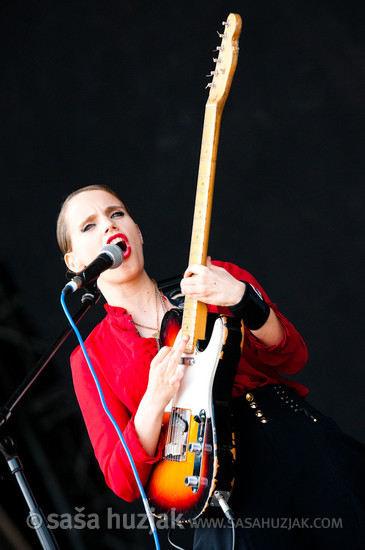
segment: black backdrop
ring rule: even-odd
[[[207,96],[205,75],[213,69],[212,51],[220,41],[216,33],[230,11],[242,14],[243,23],[238,66],[222,121],[209,252],[215,259],[227,259],[245,267],[257,277],[272,298],[303,334],[311,355],[307,366],[297,379],[310,387],[310,401],[335,419],[351,435],[365,442],[363,391],[365,379],[363,363],[364,340],[363,241],[365,232],[363,175],[364,97],[364,43],[361,2],[344,3],[331,0],[264,2],[250,1],[154,2],[15,0],[0,2],[1,90],[1,240],[2,352],[0,377],[2,402],[65,325],[58,297],[64,282],[64,271],[55,240],[55,222],[60,204],[70,191],[91,183],[105,183],[116,189],[131,207],[145,237],[147,271],[158,280],[183,271],[187,262],[204,107]],[[50,513],[85,505],[90,513],[111,503],[124,511],[136,510],[118,502],[104,486],[93,459],[73,395],[67,358],[76,341],[71,339],[13,415],[11,430],[27,458],[30,474]],[[110,530],[97,534],[84,531],[56,534],[77,547],[111,548],[131,532],[115,533]],[[2,495],[6,495],[10,518],[23,527],[26,511],[19,512],[19,494],[5,468]],[[83,324],[84,336],[102,313],[99,305]]]

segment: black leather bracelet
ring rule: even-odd
[[[244,294],[240,302],[232,306],[229,306],[229,310],[236,316],[240,317],[247,328],[251,330],[257,330],[265,324],[270,314],[270,309],[264,300],[260,292],[253,287],[252,285],[245,281],[241,281],[245,283],[246,287]]]

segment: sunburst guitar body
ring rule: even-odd
[[[153,468],[146,490],[154,514],[158,516],[170,516],[176,521],[186,522],[196,520],[209,506],[222,505],[222,499],[227,502],[233,484],[234,440],[231,422],[231,399],[234,377],[241,354],[243,331],[240,320],[228,316],[217,317],[210,332],[207,305],[186,296],[182,319],[180,311],[175,309],[166,313],[161,330],[162,345],[172,345],[179,329],[189,338],[182,360],[185,366],[185,372],[178,391],[164,413],[163,432],[165,437],[164,456]],[[238,40],[241,29],[241,17],[231,13],[224,24],[221,45],[217,47],[216,69],[210,73],[214,78],[208,86],[210,90],[205,112],[196,197],[189,260],[189,265],[194,264],[206,265],[215,171],[221,114],[232,82],[238,55]],[[206,336],[207,326],[211,336]]]
[[[164,457],[154,468],[148,487],[149,500],[155,514],[160,515],[167,514],[182,522],[195,520],[210,505],[218,505],[217,490],[227,501],[233,485],[233,468],[235,453],[231,414],[231,400],[233,381],[242,350],[243,330],[240,320],[232,317],[218,316],[214,321],[211,335],[205,349],[201,349],[199,343],[192,354],[184,358],[185,372],[178,392],[165,411],[163,423],[165,438]],[[171,310],[164,318],[161,334],[162,343],[167,346],[172,344],[181,325],[182,315],[179,310]]]

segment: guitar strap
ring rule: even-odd
[[[184,305],[184,301],[185,297],[181,292],[180,283],[183,277],[182,275],[178,275],[158,282],[158,287],[173,305],[179,309],[183,309]]]

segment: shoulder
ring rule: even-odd
[[[217,260],[212,260],[212,264],[223,268],[236,278],[240,280],[245,280],[251,283],[256,281],[252,274],[248,271],[230,262],[221,261]]]
[[[101,321],[100,321],[87,337],[84,342],[85,347],[88,353],[95,352],[103,341],[104,338],[107,333],[106,328],[108,324],[107,316]],[[84,357],[82,349],[79,344],[73,351],[70,358],[71,362],[71,367],[73,368],[79,365],[84,362]]]

